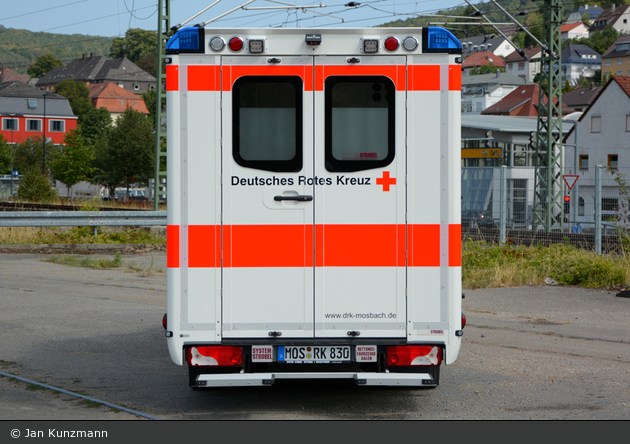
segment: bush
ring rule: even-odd
[[[52,186],[50,180],[40,172],[31,169],[24,174],[22,183],[18,189],[17,194],[19,199],[28,201],[48,203],[57,199],[57,195],[56,191]]]

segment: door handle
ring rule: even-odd
[[[299,195],[285,196],[279,195],[274,197],[274,201],[300,201],[304,202],[313,200],[313,196],[309,195]]]

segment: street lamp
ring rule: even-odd
[[[43,168],[42,172],[45,177],[46,173],[46,100],[47,96],[54,96],[56,95],[50,92],[45,92],[43,95],[44,102],[43,117],[43,123],[42,121],[43,127]]]

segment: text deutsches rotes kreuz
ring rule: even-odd
[[[312,185],[327,186],[335,185],[344,186],[361,186],[374,184],[372,178],[366,177],[348,177],[344,175],[337,175],[336,178],[326,177],[328,178],[299,176],[297,178],[289,177],[247,177],[231,176],[231,186],[292,186],[296,185],[301,186],[314,186]]]

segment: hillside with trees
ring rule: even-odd
[[[36,61],[37,57],[49,54],[64,62],[80,58],[83,54],[108,55],[112,44],[112,38],[108,37],[91,36],[76,34],[71,35],[63,34],[54,34],[42,32],[33,32],[20,29],[6,28],[0,24],[0,66],[8,67],[19,73],[26,74],[29,67]]]
[[[418,27],[429,26],[429,23],[446,22],[445,28],[449,29],[458,39],[477,35],[496,34],[496,30],[491,25],[449,25],[448,22],[472,22],[485,23],[485,20],[468,20],[461,18],[417,17],[404,20],[398,20],[386,23],[380,26],[389,27]],[[498,3],[535,36],[540,39],[542,32],[542,8],[544,2],[537,0],[499,0]],[[587,0],[565,0],[561,2],[563,7],[563,22],[571,12],[586,4],[590,6],[598,6],[605,10],[613,5],[630,4],[630,0],[603,0],[599,1]],[[511,23],[510,19],[492,2],[474,4],[476,8],[486,13],[486,17],[494,23]],[[470,17],[476,12],[471,6],[466,5],[450,9],[438,11],[435,15],[463,17]],[[513,40],[520,46],[526,46],[536,43],[522,31]]]

